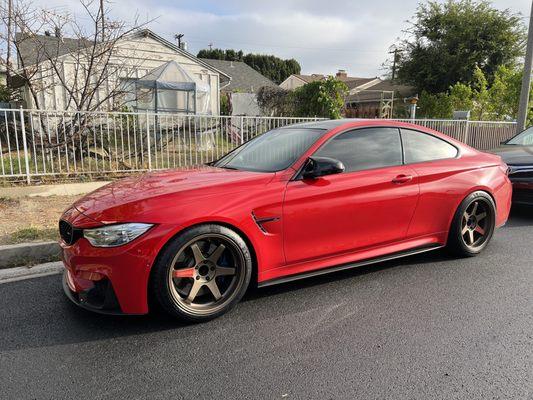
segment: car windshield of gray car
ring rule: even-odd
[[[506,144],[510,145],[529,146],[533,146],[533,127],[530,127],[524,131],[514,137],[507,142]]]

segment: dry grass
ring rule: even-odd
[[[56,240],[57,236],[57,225],[59,218],[65,209],[69,207],[79,196],[52,196],[50,197],[27,197],[19,199],[8,199],[0,197],[0,245],[28,242]]]

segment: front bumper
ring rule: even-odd
[[[148,301],[148,286],[150,275],[150,271],[160,249],[172,234],[173,227],[157,225],[142,236],[123,246],[108,248],[100,248],[92,246],[85,238],[81,237],[72,244],[61,241],[63,263],[66,269],[64,280],[64,287],[67,297],[79,306],[93,311],[110,314],[145,314],[149,312]]]
[[[111,284],[109,280],[102,281],[98,284],[87,290],[76,292],[69,286],[69,281],[72,281],[72,276],[71,278],[70,273],[67,269],[63,275],[63,289],[68,299],[78,306],[91,311],[103,314],[120,315],[124,314],[121,310],[117,299]]]
[[[533,205],[533,165],[529,166],[515,166],[510,166],[510,172],[509,177],[513,186],[513,193],[512,200],[513,204]]]

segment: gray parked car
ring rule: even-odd
[[[513,204],[518,204],[533,205],[533,126],[532,126],[507,141],[502,143],[500,147],[491,150],[489,151],[500,156],[509,167],[509,177],[513,185]]]

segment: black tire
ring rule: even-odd
[[[167,244],[158,257],[153,267],[151,279],[151,292],[163,310],[173,316],[193,322],[202,322],[218,317],[232,309],[239,301],[247,290],[253,270],[253,265],[251,253],[246,243],[240,235],[226,227],[214,224],[197,225],[186,230],[175,237]]]
[[[478,255],[487,246],[491,239],[495,229],[496,207],[492,197],[487,193],[483,191],[476,191],[467,196],[460,204],[454,216],[448,236],[447,248],[453,255],[461,257],[470,257]]]

